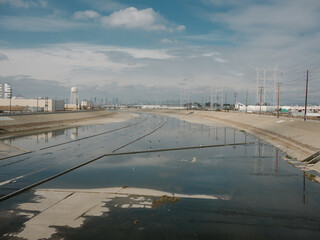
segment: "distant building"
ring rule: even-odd
[[[145,109],[164,109],[179,110],[183,110],[187,108],[185,107],[179,106],[175,106],[161,105],[135,105],[134,107]]]
[[[89,109],[94,107],[94,103],[92,101],[86,100],[82,100],[81,103],[81,108],[84,109]]]
[[[4,84],[0,84],[0,99],[4,99],[2,98],[8,99],[12,98],[12,89],[10,84],[6,83]]]
[[[46,99],[42,98],[34,99],[16,98],[14,97],[11,99],[0,99],[0,109],[7,111],[8,107],[14,109],[14,107],[23,107],[23,109],[29,109],[29,111],[43,111],[47,112],[62,111],[64,110],[64,101],[62,100],[58,100],[50,99],[46,98]]]
[[[6,83],[5,85],[4,83],[4,97],[5,99],[9,99],[12,98],[12,89],[10,84]]]
[[[246,105],[239,102],[238,101],[235,105],[235,110],[237,110],[241,112],[246,112],[244,111],[251,112],[259,112],[261,110],[261,112],[269,112],[271,113],[276,111],[277,107],[278,106],[269,106],[261,105],[261,107],[260,109],[260,105],[250,105],[246,106]]]
[[[80,105],[76,104],[65,104],[64,108],[65,108],[66,111],[75,111],[80,109]]]

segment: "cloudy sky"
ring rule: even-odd
[[[222,88],[226,93],[228,102],[233,102],[233,94],[237,91],[239,101],[245,102],[245,90],[249,90],[249,103],[256,103],[256,87],[257,69],[273,69],[277,67],[277,79],[281,84],[281,95],[282,103],[291,104],[304,102],[306,69],[310,69],[310,103],[320,103],[320,0],[141,0],[0,0],[0,83],[9,82],[12,86],[14,94],[29,97],[47,96],[68,99],[70,87],[77,86],[81,98],[109,98],[118,97],[122,102],[178,100],[189,95],[191,100],[206,101],[210,99],[211,91],[221,99]],[[266,72],[267,78],[273,78],[273,72]]]

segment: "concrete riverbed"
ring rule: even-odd
[[[27,154],[0,160],[0,193],[1,197],[94,159],[97,160],[14,196],[0,203],[0,239],[12,238],[41,239],[167,239],[268,239],[272,238],[289,239],[320,238],[319,217],[320,185],[308,179],[302,170],[283,160],[287,155],[278,148],[244,131],[224,126],[224,122],[192,117],[198,113],[178,112],[179,116],[151,114],[142,112],[134,115],[126,121],[82,126],[31,135],[7,139],[12,146],[31,151]],[[178,151],[150,151],[174,148]],[[114,152],[120,155],[102,156]],[[160,199],[164,199],[162,204],[156,204]],[[129,154],[140,150],[140,154]],[[219,147],[200,148],[215,145]]]

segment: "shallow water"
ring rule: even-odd
[[[303,172],[282,159],[283,153],[270,145],[242,132],[219,126],[211,127],[153,115],[142,114],[140,119],[134,119],[129,122],[90,126],[33,136],[12,139],[11,144],[35,151],[30,154],[0,161],[0,182],[20,176],[25,176],[13,183],[0,186],[0,194],[3,195],[106,153],[110,153],[115,149],[132,141],[146,134],[159,126],[166,120],[166,124],[156,132],[117,151],[124,152],[191,146],[246,142],[254,142],[248,145],[152,153],[106,157],[39,186],[37,188],[100,188],[125,186],[160,190],[173,193],[192,194],[203,194],[221,197],[228,200],[182,199],[173,205],[168,203],[160,207],[151,209],[125,209],[113,207],[122,199],[114,199],[109,212],[99,217],[89,217],[81,228],[72,229],[59,226],[57,236],[62,236],[66,239],[223,239],[304,239],[308,237],[320,238],[320,185],[305,179]],[[33,192],[29,191],[0,204],[0,212],[4,213],[11,209],[15,209],[17,204],[32,199]],[[15,228],[9,231],[16,231],[25,219],[11,215],[0,214],[0,235],[8,231],[8,224],[2,224],[9,219]],[[142,120],[142,123],[107,134],[43,150],[41,148],[108,131]],[[137,224],[133,224],[134,220],[139,220]]]

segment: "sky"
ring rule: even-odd
[[[11,83],[14,95],[28,98],[37,97],[48,97],[62,99],[70,99],[70,87],[78,87],[80,99],[102,98],[110,101],[117,96],[122,103],[144,102],[185,101],[188,97],[191,101],[206,102],[211,99],[233,103],[235,92],[239,101],[244,103],[247,90],[250,104],[255,104],[257,97],[257,68],[260,78],[264,74],[263,69],[267,69],[266,76],[265,97],[273,101],[273,79],[280,83],[280,99],[282,104],[303,104],[305,96],[306,73],[309,69],[309,104],[320,104],[320,0],[140,0],[0,0],[0,83]]]

